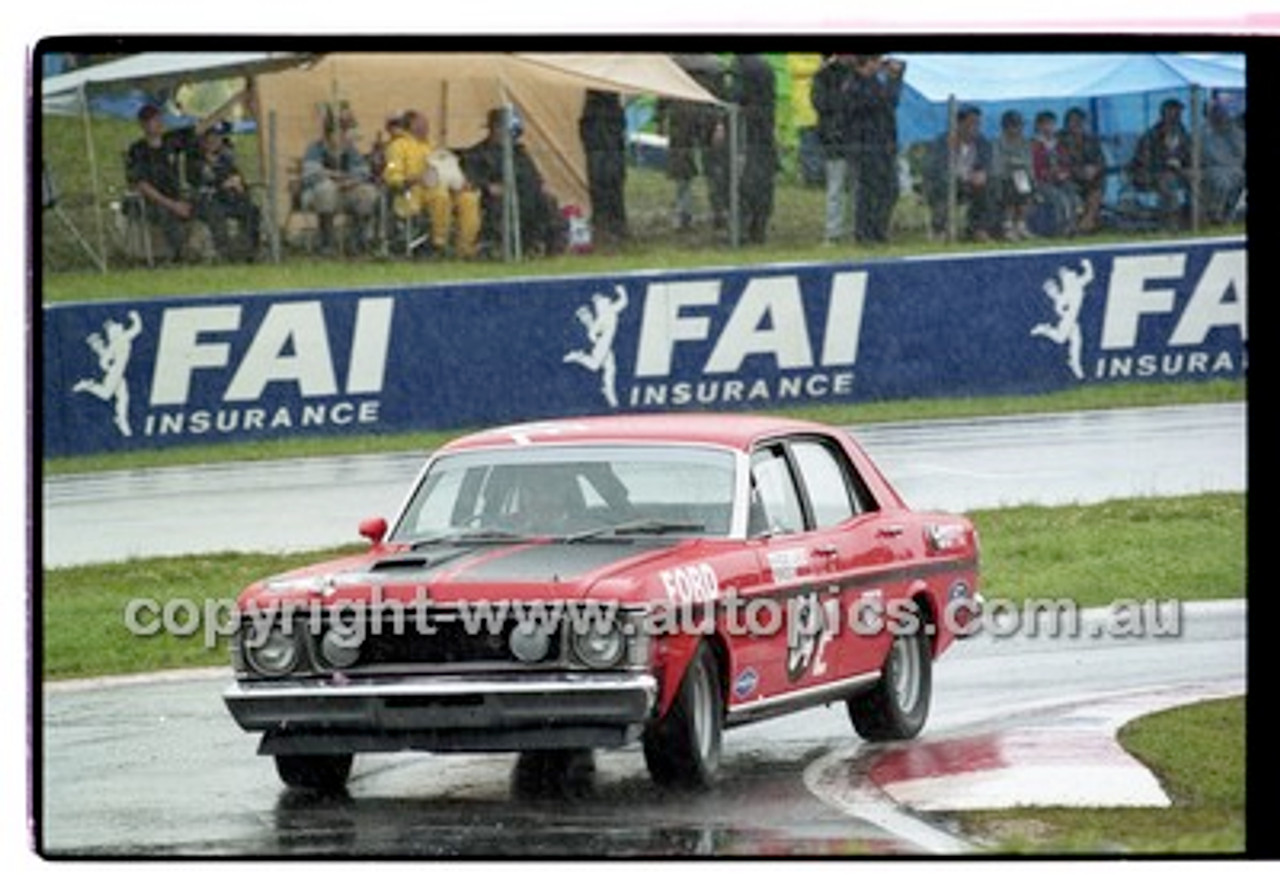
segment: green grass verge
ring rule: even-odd
[[[1170,797],[1173,806],[1163,809],[1025,809],[966,813],[956,816],[967,836],[983,840],[993,852],[1035,854],[1241,854],[1245,849],[1245,702],[1242,697],[1204,702],[1143,717],[1126,724],[1119,733],[1120,744],[1155,772]]]
[[[836,425],[850,425],[885,422],[1180,404],[1245,401],[1247,389],[1245,380],[1218,380],[1209,382],[1112,384],[1080,387],[1048,394],[897,401],[796,407],[766,411]],[[462,431],[298,438],[208,446],[187,446],[145,451],[45,459],[42,466],[44,476],[191,464],[271,460],[327,455],[409,451],[429,452]]]
[[[1175,598],[1182,600],[1240,597],[1245,594],[1245,500],[1242,494],[1211,494],[1186,498],[1137,499],[1066,508],[1019,507],[975,513],[983,538],[984,591],[993,598],[1070,597],[1089,607],[1120,599]],[[286,554],[234,553],[128,561],[43,571],[39,608],[43,624],[43,677],[48,680],[226,663],[226,639],[205,640],[205,627],[184,638],[164,633],[139,638],[125,627],[125,608],[132,600],[150,601],[140,621],[150,624],[165,607],[191,604],[202,613],[206,604],[231,600],[248,584],[266,575],[314,562],[341,552],[337,549]],[[173,617],[177,625],[200,622],[185,615]]]
[[[164,634],[137,636],[126,626],[126,608],[135,599],[163,613],[163,608],[192,604],[202,614],[207,600],[211,608],[233,599],[250,583],[271,574],[333,557],[340,549],[280,554],[232,552],[96,564],[44,571],[39,610],[43,621],[43,673],[47,680],[154,671],[168,669],[225,664],[228,660],[226,637],[218,637],[206,644],[204,625],[187,637]],[[158,619],[156,612],[144,609],[136,618],[144,626]],[[172,625],[179,628],[192,620],[174,613]]]
[[[1245,596],[1246,548],[1246,495],[1239,492],[1153,499],[1122,499],[1096,504],[1049,507],[1032,506],[972,512],[971,516],[981,536],[983,591],[988,597],[1020,602],[1033,598],[1067,598],[1084,607],[1106,606],[1124,598],[1190,600],[1236,598]]]

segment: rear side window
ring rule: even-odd
[[[845,463],[836,456],[832,446],[824,442],[806,440],[793,442],[792,449],[812,509],[815,525],[820,528],[837,525],[858,513],[852,495]]]
[[[781,446],[771,446],[754,451],[752,455],[752,486],[749,528],[751,535],[800,532],[805,528],[804,513],[786,455]]]

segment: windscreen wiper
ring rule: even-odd
[[[487,528],[472,530],[454,530],[413,542],[409,550],[415,550],[428,546],[438,544],[453,544],[497,542],[504,543],[528,540],[530,536],[525,534],[498,528]]]
[[[705,531],[705,524],[685,521],[653,519],[637,519],[621,523],[604,526],[565,536],[562,541],[569,543],[588,541],[608,537],[619,537],[638,534],[650,534],[654,535],[680,533],[697,533]]]

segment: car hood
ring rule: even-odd
[[[540,541],[475,545],[439,544],[408,551],[384,546],[363,555],[293,571],[259,582],[242,595],[241,601],[309,599],[363,601],[375,596],[390,600],[411,600],[429,597],[432,602],[520,597],[524,599],[574,599],[591,597],[596,585],[606,579],[616,584],[629,580],[638,586],[651,566],[688,544],[639,540],[565,543]],[[617,588],[610,588],[610,597],[617,596]]]

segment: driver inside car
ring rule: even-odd
[[[507,521],[512,529],[529,534],[566,534],[582,527],[585,507],[581,492],[572,476],[550,471],[528,472],[520,483],[514,498],[514,508]]]

